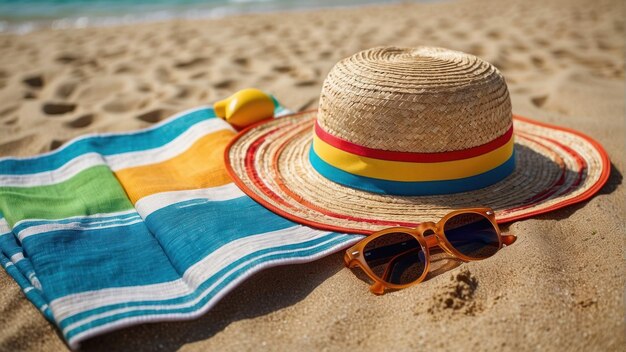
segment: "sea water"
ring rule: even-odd
[[[92,26],[102,26],[171,19],[176,18],[214,18],[243,13],[298,10],[319,8],[352,6],[368,4],[402,2],[398,0],[320,0],[316,1],[296,0],[0,0],[0,32],[14,32],[23,33],[42,28],[68,28]],[[430,0],[421,0],[418,2],[427,2]]]

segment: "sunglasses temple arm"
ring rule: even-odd
[[[344,255],[343,260],[344,258],[344,263],[346,267],[351,268],[355,266],[352,262],[352,258],[347,251]]]
[[[378,282],[374,282],[374,284],[372,284],[370,288],[370,292],[377,295],[382,295],[385,291],[385,287],[382,283]]]
[[[514,243],[517,239],[518,238],[514,235],[507,234],[505,235],[501,235],[502,241],[503,244],[507,246],[508,246]]]

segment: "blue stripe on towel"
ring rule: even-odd
[[[32,285],[34,281],[39,287],[39,283],[36,277],[34,269],[28,257],[24,254],[23,249],[12,232],[0,234],[0,251],[8,261],[11,261],[15,269],[19,271],[20,275],[24,277]],[[16,263],[12,262],[11,259],[17,256],[23,257]]]
[[[168,206],[153,213],[146,218],[146,225],[153,230],[157,239],[166,246],[172,263],[181,274],[199,260],[223,245],[246,236],[274,231],[291,227],[296,224],[271,212],[247,196],[237,198],[225,201],[204,201],[190,200]]]
[[[10,258],[14,255],[23,252],[22,248],[15,238],[11,232],[7,232],[9,233],[0,234],[0,249],[4,255],[8,258]]]
[[[180,277],[169,261],[162,248],[144,224],[141,222],[136,224],[102,229],[96,229],[73,231],[64,230],[52,231],[26,238],[21,242],[25,252],[30,254],[30,260],[46,293],[46,297],[51,300],[78,292],[125,286],[150,284],[174,280]]]
[[[175,305],[184,305],[193,306],[196,304],[188,304],[197,299],[219,280],[228,277],[230,272],[239,266],[248,267],[250,263],[255,262],[267,255],[275,255],[280,251],[288,251],[287,256],[291,256],[304,249],[319,246],[326,248],[328,243],[337,241],[339,239],[345,239],[347,235],[343,235],[332,233],[308,241],[287,245],[277,246],[267,249],[256,251],[229,263],[218,272],[209,277],[196,288],[188,287],[189,291],[176,297],[167,299],[155,300],[145,300],[106,305],[93,309],[84,311],[62,320],[60,325],[64,330],[68,326],[91,316],[98,315],[116,310],[134,307],[138,310],[146,309],[145,305],[163,308],[171,310],[175,309]],[[237,273],[241,270],[235,270]]]

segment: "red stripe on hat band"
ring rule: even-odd
[[[503,135],[485,144],[467,149],[447,152],[425,153],[391,151],[375,149],[355,144],[332,135],[322,129],[317,120],[315,121],[315,134],[322,140],[332,146],[349,153],[361,156],[384,160],[422,163],[451,161],[465,159],[475,157],[489,152],[499,148],[507,143],[513,137],[513,126]]]

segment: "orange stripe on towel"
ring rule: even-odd
[[[153,164],[118,170],[115,174],[124,188],[132,203],[135,204],[139,199],[152,194],[164,192],[214,187],[223,185],[232,182],[230,177],[224,166],[223,156],[225,148],[235,134],[232,130],[222,130],[207,135],[195,142],[190,148],[178,155],[165,161]]]

